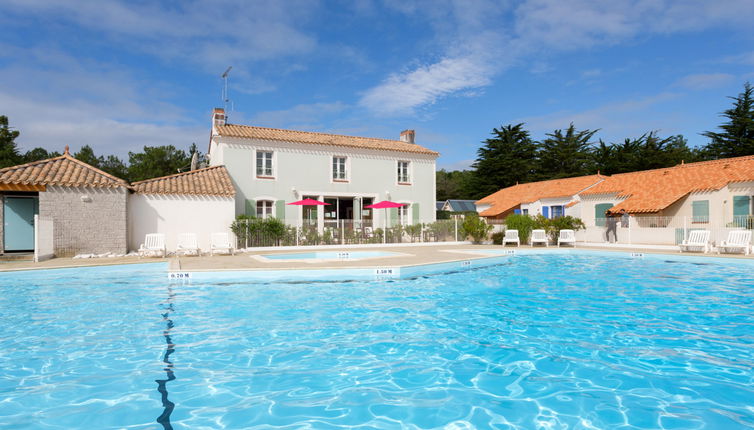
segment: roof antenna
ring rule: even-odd
[[[226,118],[226,122],[229,112],[228,105],[230,102],[232,110],[232,104],[229,99],[228,94],[228,76],[233,66],[229,66],[221,76],[224,82],[223,87],[222,93],[222,97]]]

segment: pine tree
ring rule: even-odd
[[[528,182],[534,179],[536,160],[537,147],[530,137],[529,132],[523,129],[524,124],[516,124],[493,129],[493,138],[486,139],[483,146],[478,151],[478,157],[473,165],[474,171],[470,184],[472,188],[469,192],[471,198],[480,198],[506,187],[514,185],[518,182]]]
[[[549,136],[540,142],[538,154],[539,158],[539,165],[537,176],[541,180],[564,178],[587,175],[594,172],[591,153],[593,144],[590,140],[598,130],[585,130],[577,131],[572,122],[565,133],[560,129],[546,135]]]
[[[19,164],[23,161],[21,156],[19,153],[15,140],[20,134],[20,132],[15,130],[10,130],[7,116],[0,115],[0,168],[12,166]]]
[[[710,139],[710,143],[703,149],[706,157],[715,159],[750,155],[754,155],[754,87],[747,81],[744,85],[744,91],[736,97],[728,97],[735,100],[732,108],[724,111],[721,115],[729,120],[720,126],[721,132],[707,132],[701,134]]]

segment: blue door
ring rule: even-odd
[[[37,212],[37,199],[28,197],[6,197],[4,205],[4,247],[5,251],[34,251],[34,216]]]

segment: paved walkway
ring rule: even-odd
[[[38,263],[27,261],[12,261],[0,263],[0,271],[42,269],[167,262],[171,270],[191,271],[300,269],[394,267],[468,260],[490,256],[472,252],[486,249],[502,250],[500,245],[491,245],[449,244],[429,246],[383,246],[357,249],[333,247],[322,248],[318,250],[331,252],[346,251],[386,251],[399,253],[401,255],[360,260],[321,261],[317,262],[287,261],[265,261],[253,257],[260,255],[313,251],[296,249],[291,247],[281,248],[275,251],[240,253],[233,256],[224,255],[191,257],[147,258],[128,257],[84,259],[56,258]],[[754,256],[689,253],[679,254],[676,247],[667,247],[615,244],[591,244],[577,243],[577,249],[589,249],[610,252],[636,252],[666,254],[670,253],[686,256],[698,256],[754,259]],[[556,245],[548,248],[536,247],[541,250],[557,250]],[[531,249],[530,245],[518,248],[508,247],[504,249]]]

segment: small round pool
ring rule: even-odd
[[[353,260],[371,258],[395,256],[405,255],[400,253],[383,251],[322,251],[320,252],[290,253],[266,255],[260,255],[261,258],[271,260],[307,260],[311,261],[322,260]]]

